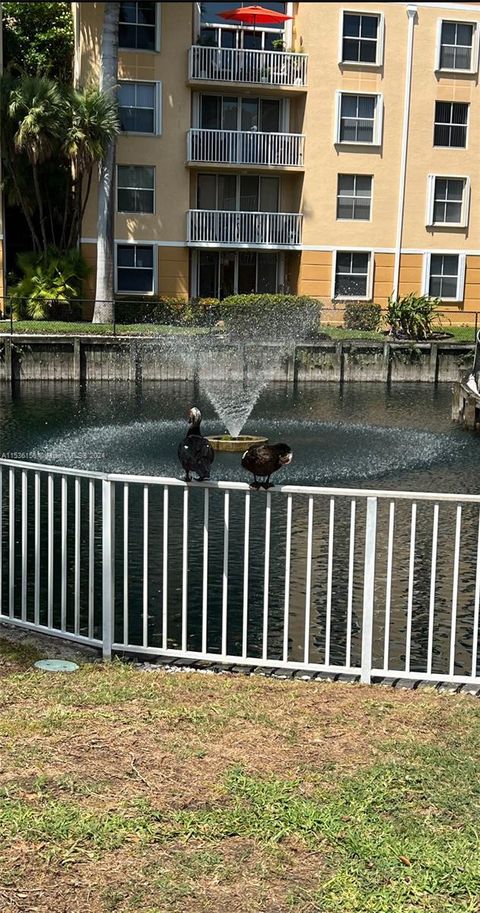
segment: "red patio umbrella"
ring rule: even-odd
[[[245,6],[219,13],[225,19],[231,21],[245,22],[254,25],[255,30],[257,23],[268,24],[277,24],[293,18],[293,17],[282,13],[259,6]]]

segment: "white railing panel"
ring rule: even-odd
[[[187,237],[189,244],[227,245],[238,246],[247,245],[272,247],[273,248],[300,246],[302,238],[302,213],[275,213],[209,210],[190,210],[188,214]]]
[[[211,82],[243,83],[284,87],[296,87],[301,88],[307,86],[307,74],[308,56],[302,53],[248,49],[219,48],[196,45],[189,48],[189,79]]]
[[[178,479],[113,474],[104,476],[0,460],[0,577],[1,585],[0,620],[101,647],[108,658],[113,648],[141,654],[223,661],[246,665],[353,674],[368,682],[375,675],[439,682],[480,682],[477,669],[480,604],[480,543],[479,496],[279,485],[264,494],[237,482],[209,482],[187,485]],[[116,548],[114,530],[124,531]]]
[[[187,133],[187,161],[208,164],[223,164],[294,167],[303,167],[305,135],[275,132],[219,130],[192,128]]]

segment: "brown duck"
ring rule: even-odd
[[[267,444],[253,445],[244,453],[241,462],[243,468],[253,474],[254,480],[250,487],[257,491],[261,486],[266,490],[274,486],[270,481],[271,475],[292,461],[293,455],[291,448],[287,445],[283,443],[279,443],[271,445]],[[265,481],[258,481],[257,477]]]

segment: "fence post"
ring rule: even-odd
[[[368,497],[366,515],[364,576],[363,602],[362,640],[361,663],[361,683],[371,684],[374,600],[375,566],[377,508],[377,497]]]
[[[111,660],[114,631],[114,589],[115,585],[114,572],[115,548],[114,536],[115,530],[115,494],[114,483],[105,478],[102,482],[102,632],[103,660]]]

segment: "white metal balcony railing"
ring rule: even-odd
[[[195,128],[188,131],[187,140],[187,161],[200,163],[278,166],[304,166],[304,134],[269,132],[216,130]]]
[[[275,247],[289,247],[301,245],[302,232],[302,214],[205,210],[190,210],[188,214],[187,231],[187,240],[189,244],[243,245],[257,245]]]
[[[189,79],[198,80],[261,84],[283,87],[305,87],[307,83],[307,56],[302,53],[222,48],[195,45],[189,49]]]
[[[188,485],[179,479],[102,473],[0,459],[0,621],[102,648],[107,659],[113,650],[138,654],[357,675],[366,683],[376,676],[480,686],[479,657],[480,584],[479,495],[472,495],[281,485],[266,493],[252,493],[245,482],[214,481]]]

